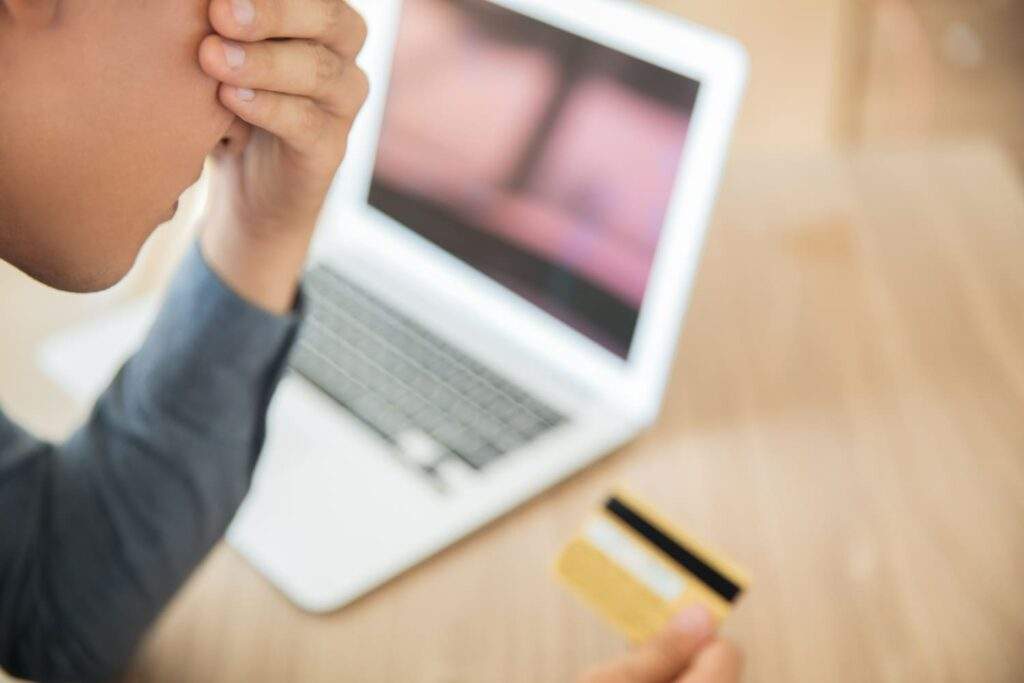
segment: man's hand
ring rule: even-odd
[[[215,153],[216,175],[202,239],[203,252],[213,268],[241,295],[274,312],[284,312],[290,308],[314,226],[335,173],[345,155],[350,129],[368,94],[367,76],[354,62],[366,39],[366,22],[344,0],[212,0],[209,13],[215,33],[201,43],[199,55],[203,71],[221,82],[219,100],[249,126]]]
[[[700,605],[683,611],[678,617],[648,643],[620,659],[593,670],[582,677],[579,683],[738,683],[742,670],[742,656],[736,646],[715,636],[713,622],[709,613]]]

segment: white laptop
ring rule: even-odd
[[[627,0],[366,0],[355,3],[370,23],[370,39],[363,58],[374,88],[352,138],[350,152],[326,205],[306,286],[308,318],[271,410],[267,444],[250,494],[229,532],[229,541],[296,604],[317,613],[344,605],[620,446],[652,424],[657,417],[746,75],[746,54],[736,42]]]

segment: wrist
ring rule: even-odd
[[[211,269],[238,295],[249,302],[274,314],[284,314],[292,310],[313,233],[313,225],[276,230],[251,229],[233,220],[222,217],[208,216],[201,224],[200,245],[203,255]]]

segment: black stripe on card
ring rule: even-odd
[[[605,504],[606,509],[620,520],[649,541],[671,559],[699,579],[728,602],[734,602],[741,591],[740,587],[688,550],[675,541],[617,497],[611,497]]]

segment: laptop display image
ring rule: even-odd
[[[627,356],[686,141],[699,86],[696,81],[483,0],[407,0],[401,21],[369,203],[621,357]]]

